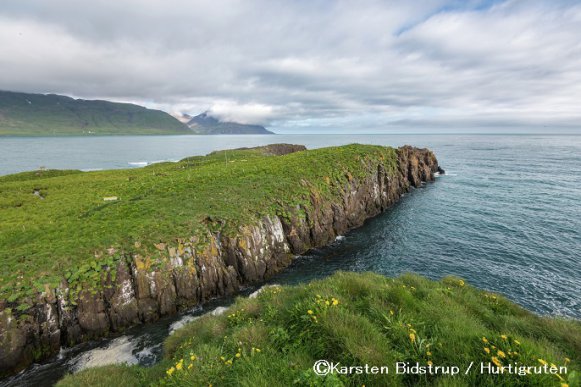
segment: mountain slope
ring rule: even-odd
[[[201,114],[192,118],[186,123],[195,134],[207,134],[211,135],[218,134],[275,134],[259,125],[251,125],[232,122],[222,122],[204,112]]]
[[[0,91],[0,135],[39,136],[65,135],[118,134],[191,134],[189,128],[167,113],[157,110],[148,109],[138,105],[97,100],[89,100],[75,99],[65,96],[50,94],[35,94]]]

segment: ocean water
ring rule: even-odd
[[[395,146],[406,144],[432,149],[447,173],[421,188],[413,190],[392,208],[328,247],[312,251],[296,259],[292,266],[270,281],[279,284],[298,283],[329,275],[338,270],[373,271],[393,276],[406,272],[413,272],[437,279],[447,275],[460,276],[476,287],[498,292],[535,313],[581,318],[581,136],[512,135],[278,135],[274,136],[213,136],[58,138],[0,138],[0,174],[33,169],[38,167],[91,169],[136,167],[160,160],[176,160],[191,155],[208,153],[212,150],[281,142],[304,144],[310,148],[359,142]],[[36,365],[19,376],[0,383],[8,385],[49,385],[63,374],[106,359],[115,358],[132,363],[151,364],[160,356],[160,343],[182,319],[191,319],[214,308],[226,306],[231,300],[224,300],[148,326],[136,327],[120,338],[90,343],[65,351],[57,358],[42,365]]]

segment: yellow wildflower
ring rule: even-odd
[[[312,310],[308,310],[307,313],[307,314],[312,315],[313,313],[313,311]]]
[[[237,353],[236,353],[235,357],[238,358],[242,357],[241,356],[241,353],[239,352]]]
[[[339,304],[339,300],[338,300],[334,298],[332,300],[332,304],[333,306],[337,306]]]
[[[488,343],[488,341],[486,337],[482,337],[482,341],[485,343]]]
[[[507,340],[507,335],[501,335],[501,337],[503,340]]]
[[[539,357],[538,362],[541,363],[542,365],[546,365],[548,364],[544,359],[540,359]]]
[[[432,364],[433,366],[433,362],[431,361],[427,361],[427,365],[431,366]]]
[[[177,363],[175,367],[179,372],[180,369],[181,371],[183,367],[183,363],[179,362],[181,363]]]
[[[191,369],[193,366],[193,364],[191,364],[186,368]]]
[[[514,343],[518,345],[522,344],[517,340],[514,340]]]
[[[328,307],[330,304],[331,303],[327,300],[326,299],[325,303]]]
[[[491,359],[494,364],[498,367],[501,367],[502,365],[502,364],[498,358],[493,356]]]
[[[173,367],[172,367],[166,371],[167,375],[170,376],[175,372],[175,368]]]
[[[465,283],[463,280],[459,280],[458,284],[462,287],[466,284]]]
[[[431,356],[433,354],[429,351],[427,352],[426,353],[427,356]]]
[[[569,387],[569,384],[565,383],[561,383],[561,387]]]
[[[223,356],[222,356],[219,358],[223,361],[225,361],[225,357]]]
[[[490,354],[490,349],[488,347],[484,347],[484,351],[488,354]]]
[[[565,359],[564,359],[566,364],[570,362],[571,360],[570,359],[566,357]]]
[[[194,361],[198,358],[194,355],[191,355],[190,358],[191,361]]]
[[[498,349],[497,353],[499,357],[504,358],[506,357],[506,355],[503,351],[499,350]]]
[[[415,343],[416,337],[414,333],[410,333],[409,336],[410,340],[413,344],[414,341]]]
[[[260,353],[262,351],[258,348],[255,348],[256,352]]]
[[[394,311],[392,310],[390,310],[390,315],[394,315]]]

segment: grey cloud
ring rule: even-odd
[[[517,127],[555,125],[565,128],[574,127],[581,117],[577,104],[581,96],[581,44],[576,34],[581,28],[581,7],[574,2],[536,1],[424,1],[420,2],[350,1],[268,1],[104,0],[90,4],[71,0],[4,0],[0,12],[0,89],[63,93],[85,98],[105,98],[135,102],[172,111],[197,112],[210,109],[219,117],[247,122],[265,123],[286,130],[316,128],[356,129],[357,125],[380,128],[433,127]]]

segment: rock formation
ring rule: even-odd
[[[216,297],[235,294],[243,286],[260,283],[287,267],[295,257],[312,248],[325,246],[349,230],[362,225],[365,220],[384,211],[412,187],[418,187],[424,182],[432,180],[439,167],[432,151],[405,146],[397,150],[397,167],[394,173],[387,161],[366,166],[367,175],[358,179],[348,174],[341,198],[332,202],[326,201],[314,192],[310,196],[310,206],[289,207],[285,216],[267,215],[255,223],[242,226],[236,236],[228,236],[208,230],[207,235],[195,235],[190,238],[164,242],[156,245],[160,255],[166,258],[167,266],[153,265],[148,257],[126,255],[116,267],[116,276],[109,275],[98,289],[84,289],[74,294],[64,279],[57,289],[48,289],[37,297],[36,304],[26,314],[17,319],[5,302],[0,301],[0,372],[6,374],[23,369],[34,361],[43,360],[57,353],[60,347],[111,334],[133,325],[149,322]],[[204,248],[200,249],[200,238],[205,239]],[[277,154],[283,149],[272,149]]]

